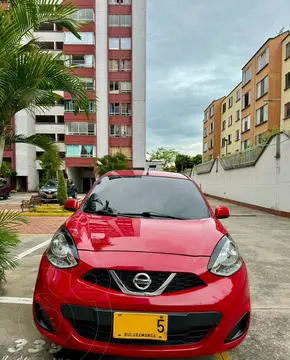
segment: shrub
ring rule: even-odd
[[[0,213],[0,282],[5,280],[5,272],[14,268],[18,265],[17,261],[16,261],[14,256],[11,252],[13,248],[17,246],[20,242],[16,229],[16,226],[20,223],[25,223],[28,221],[20,215],[21,213],[11,210],[6,211],[2,210]]]
[[[63,171],[59,171],[58,183],[57,192],[57,199],[58,203],[62,206],[64,205],[68,197],[67,194],[67,188],[64,176]]]

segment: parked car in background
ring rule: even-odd
[[[43,186],[39,189],[39,196],[41,196],[43,200],[48,201],[56,201],[57,199],[57,191],[58,181],[56,180],[50,180]]]
[[[11,187],[8,183],[4,181],[0,181],[0,198],[2,198],[6,200],[10,195],[11,191]]]

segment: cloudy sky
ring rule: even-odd
[[[267,38],[275,36],[281,28],[290,29],[290,0],[264,0],[147,0],[147,149],[151,150],[160,146],[171,147],[176,149],[183,153],[194,154],[201,152],[202,142],[202,126],[203,110],[215,99],[228,94],[241,80],[241,68],[258,49]]]

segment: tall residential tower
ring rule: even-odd
[[[84,113],[74,116],[74,104],[69,94],[63,93],[64,100],[48,111],[40,111],[34,114],[22,111],[15,116],[16,132],[28,135],[37,133],[47,135],[56,141],[65,160],[64,167],[67,176],[75,181],[78,191],[88,191],[94,180],[93,166],[96,157],[122,152],[127,156],[133,168],[144,167],[146,160],[146,0],[72,0],[79,9],[73,18],[87,23],[80,29],[81,41],[57,25],[43,24],[35,36],[50,51],[63,52],[66,60],[71,64],[84,83],[91,99],[98,98],[96,107],[92,100],[89,120]],[[41,154],[41,149],[18,143],[15,148],[6,148],[5,159],[14,167],[18,174],[18,188],[33,190],[37,188],[42,172],[40,165],[36,160]]]

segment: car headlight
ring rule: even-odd
[[[47,257],[50,263],[54,266],[58,268],[71,268],[77,266],[79,262],[79,255],[72,236],[68,230],[64,227],[61,227],[56,233],[52,239],[47,251]]]
[[[227,277],[232,275],[240,269],[242,265],[242,259],[239,252],[237,245],[229,235],[222,238],[219,242],[214,251],[210,259],[208,266],[208,270],[212,273],[219,276]]]

